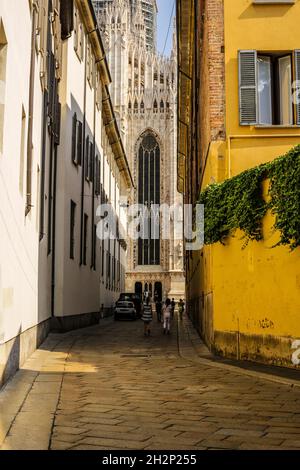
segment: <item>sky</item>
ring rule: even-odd
[[[157,31],[158,47],[158,51],[162,53],[165,45],[170,19],[173,7],[175,3],[175,0],[157,0],[158,12],[158,24]],[[168,39],[167,44],[165,50],[165,55],[169,55],[172,47],[173,27],[173,21],[172,21]],[[173,16],[176,12],[175,6]]]

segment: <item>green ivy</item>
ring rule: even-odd
[[[226,238],[233,235],[236,230],[240,229],[244,234],[246,243],[251,240],[262,240],[262,220],[269,208],[275,217],[274,229],[279,230],[281,236],[278,244],[289,245],[293,250],[300,245],[300,144],[285,155],[270,162],[245,171],[238,175],[221,183],[209,185],[200,195],[199,202],[205,206],[205,244],[212,244],[218,242],[224,243]],[[270,179],[269,197],[267,203],[263,196],[263,187],[262,182],[266,179]]]

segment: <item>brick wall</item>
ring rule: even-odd
[[[201,106],[200,113],[200,156],[201,166],[203,167],[205,163],[205,158],[210,141],[224,140],[225,136],[225,75],[224,52],[224,13],[223,0],[201,0],[201,15],[199,28],[202,39],[200,43],[200,97]]]

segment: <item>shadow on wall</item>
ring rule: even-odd
[[[276,5],[276,9],[274,4],[266,5],[262,5],[256,4],[258,5],[250,4],[245,10],[239,17],[239,19],[265,18],[268,19],[272,17],[282,17],[287,14],[289,10],[294,4],[286,4]]]
[[[8,379],[16,373],[20,366],[20,338],[21,330],[19,329],[18,335],[12,340],[0,345],[0,389]]]
[[[19,329],[17,336],[1,345],[0,346],[0,388],[12,377],[30,356],[43,342],[50,332],[50,319],[23,332]]]

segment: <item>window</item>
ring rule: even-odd
[[[94,156],[94,147],[93,142],[90,142],[89,149],[89,181],[92,182],[93,182],[94,176],[94,165],[95,161]]]
[[[160,147],[155,137],[150,133],[146,133],[143,138],[139,147],[138,162],[138,203],[146,206],[150,209],[151,204],[160,204]],[[149,220],[145,220],[145,224],[148,224],[148,235],[147,239],[140,239],[138,243],[138,265],[160,265],[160,239],[159,230],[156,234],[151,233],[151,227],[155,226],[159,228],[159,221],[156,220],[156,216],[152,211]]]
[[[92,260],[92,267],[96,272],[96,255],[97,237],[97,227],[98,226],[94,225],[93,230],[93,237]]]
[[[74,48],[79,59],[81,62],[83,59],[84,43],[84,39],[83,26],[80,20],[80,17],[78,9],[75,6],[74,11]]]
[[[76,209],[76,205],[71,199],[70,214],[70,259],[74,260],[75,256],[75,225]]]
[[[89,136],[87,136],[86,138],[86,142],[85,163],[85,175],[86,181],[91,182],[93,181],[94,167],[94,146],[92,140],[91,142]]]
[[[78,119],[77,121],[77,117],[76,112],[73,116],[72,129],[72,160],[75,165],[81,165],[82,161],[82,124]]]
[[[92,47],[90,43],[88,41],[87,48],[87,79],[90,86],[91,87],[93,86],[94,70],[94,60],[92,52]]]
[[[100,75],[100,74],[97,70],[96,77],[96,104],[99,111],[101,110],[102,96],[102,85]]]
[[[104,275],[104,271],[105,255],[105,249],[104,244],[105,242],[103,238],[102,243],[102,248],[101,265],[101,276],[103,279]]]
[[[239,87],[240,109],[240,125],[247,125],[254,124],[263,125],[300,125],[300,103],[294,103],[293,96],[295,92],[295,84],[300,76],[300,50],[289,53],[261,53],[249,50],[249,51],[239,51]]]
[[[87,240],[88,222],[88,215],[86,214],[84,214],[84,229],[83,236],[84,234],[83,245],[83,265],[86,265],[87,263]]]
[[[95,169],[96,174],[95,175],[95,195],[98,196],[100,195],[100,190],[101,192],[100,185],[100,169],[101,165],[100,164],[99,158],[100,157],[96,156]]]
[[[7,40],[2,21],[0,19],[0,154],[4,153],[3,152],[3,142],[4,122],[5,100],[6,74],[7,58]]]

